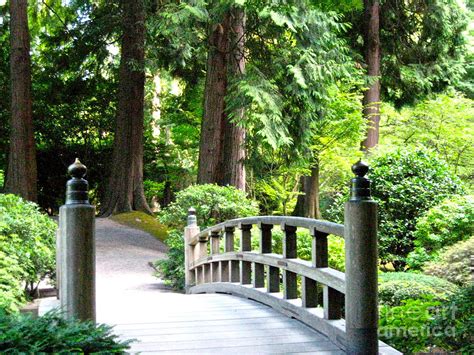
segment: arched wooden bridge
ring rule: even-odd
[[[376,222],[377,204],[370,198],[370,182],[365,176],[369,167],[359,162],[352,167],[356,177],[352,179],[351,197],[346,204],[344,225],[308,218],[277,216],[262,216],[230,220],[202,231],[198,226],[194,210],[190,209],[184,235],[186,288],[187,294],[143,292],[142,285],[109,289],[121,284],[107,275],[98,281],[97,304],[97,320],[117,326],[116,330],[123,339],[136,338],[140,341],[132,345],[131,352],[184,354],[231,353],[249,354],[253,353],[400,354],[396,350],[378,341],[377,271],[378,267]],[[68,184],[68,200],[61,210],[58,255],[60,295],[61,305],[68,316],[95,320],[94,243],[93,212],[87,201],[87,183],[82,178],[86,169],[76,163],[71,168],[74,178]],[[328,266],[328,235],[345,238],[345,274]],[[311,261],[298,259],[298,229],[306,229],[312,236]],[[282,228],[282,253],[272,249],[272,230]],[[119,254],[116,258],[123,269],[117,275],[127,274],[127,267],[121,264]],[[134,280],[133,273],[127,276],[127,280]],[[117,250],[125,254],[129,250]],[[107,269],[114,269],[113,265],[108,265]]]

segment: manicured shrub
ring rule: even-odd
[[[176,194],[176,200],[167,207],[161,212],[159,217],[161,222],[171,228],[182,230],[186,224],[188,209],[192,207],[196,209],[196,213],[198,224],[201,228],[204,228],[233,218],[258,215],[257,202],[247,199],[245,193],[232,186],[220,186],[212,184],[204,185],[193,185],[181,191]]]
[[[425,262],[435,259],[440,249],[466,239],[474,235],[474,196],[454,196],[443,201],[426,212],[423,216],[418,219],[414,233],[414,238],[415,250],[409,254],[407,261],[409,266],[414,269],[420,269]]]
[[[418,352],[425,352],[432,343],[431,340],[431,322],[433,315],[441,303],[428,298],[412,299],[403,300],[400,305],[395,306],[383,305],[379,308],[379,338],[383,341],[405,354],[410,354]]]
[[[378,156],[371,162],[369,176],[372,181],[372,194],[379,204],[379,253],[382,264],[392,263],[396,270],[401,270],[405,267],[407,255],[413,250],[415,238],[414,234],[416,222],[428,209],[452,194],[463,192],[459,179],[450,172],[446,164],[439,159],[434,153],[424,150],[397,149],[399,150]]]
[[[474,344],[471,339],[474,333],[474,285],[469,286],[461,289],[450,297],[449,299],[438,312],[435,313],[432,323],[433,333],[432,342],[436,345],[446,350],[462,354],[474,354]]]
[[[25,284],[26,288],[29,293],[34,293],[40,280],[49,277],[54,277],[55,269],[55,235],[57,227],[55,223],[46,215],[40,212],[38,206],[34,203],[25,201],[17,196],[9,194],[0,194],[0,236],[2,237],[0,243],[12,246],[10,256],[15,256],[23,271],[21,281]]]
[[[169,247],[168,258],[163,260],[158,260],[155,264],[158,270],[158,275],[164,278],[166,283],[176,289],[182,289],[184,286],[184,250],[183,231],[186,224],[188,209],[193,206],[196,210],[196,215],[199,226],[203,229],[209,226],[234,218],[258,215],[257,204],[253,201],[246,198],[245,193],[231,186],[224,187],[211,184],[190,186],[176,194],[176,201],[172,203],[159,214],[160,221],[170,227],[170,233],[166,243]]]
[[[0,313],[0,352],[4,352],[10,354],[17,354],[26,353],[30,354],[39,353],[83,353],[87,354],[92,353],[124,353],[129,347],[130,341],[120,341],[116,335],[114,335],[110,326],[101,324],[97,325],[91,322],[83,322],[63,319],[59,313],[54,311],[38,318],[34,318],[28,315],[8,315],[4,313]]]
[[[401,305],[404,300],[411,299],[422,299],[429,297],[437,301],[446,301],[453,293],[457,291],[458,287],[448,281],[436,277],[421,274],[402,272],[390,272],[388,273],[383,273],[379,275],[379,302],[386,305],[395,306]]]
[[[469,239],[457,243],[440,251],[439,256],[434,260],[424,265],[423,270],[425,274],[442,278],[451,282],[462,286],[466,286],[473,281],[473,278],[471,270],[471,258],[474,254],[474,236]]]

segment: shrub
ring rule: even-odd
[[[168,258],[163,260],[158,260],[155,264],[158,270],[158,275],[164,278],[165,283],[176,289],[182,289],[184,286],[184,251],[183,230],[186,224],[188,209],[193,206],[196,210],[197,220],[202,229],[229,219],[233,219],[239,217],[244,217],[258,214],[257,204],[253,201],[246,198],[245,193],[231,186],[223,187],[211,184],[191,186],[177,193],[176,200],[163,210],[160,215],[160,221],[174,229],[170,231],[166,244],[169,245]]]
[[[166,285],[178,290],[184,289],[185,276],[184,263],[184,240],[182,232],[174,230],[167,236],[166,243],[169,247],[167,255],[167,259],[159,260],[155,261],[155,266],[158,270],[157,274],[164,279]]]
[[[372,194],[379,204],[379,255],[383,264],[391,263],[398,270],[404,269],[406,261],[406,256],[413,250],[415,238],[414,234],[416,221],[426,211],[450,195],[462,192],[459,179],[451,174],[446,164],[437,158],[434,153],[424,150],[399,150],[376,157],[372,162],[369,176],[372,181]]]
[[[204,185],[193,185],[181,191],[176,194],[176,201],[167,206],[160,214],[160,221],[171,228],[182,230],[186,224],[188,210],[191,206],[196,209],[196,213],[198,224],[201,228],[204,228],[233,218],[258,215],[257,202],[247,199],[245,193],[232,186],[226,186],[224,187],[212,184]]]
[[[28,291],[32,293],[36,290],[38,282],[46,277],[54,277],[55,267],[55,234],[57,227],[55,223],[44,214],[40,213],[38,206],[32,202],[28,202],[17,196],[9,194],[0,194],[0,236],[2,237],[0,243],[12,246],[10,256],[14,255],[24,272],[21,281],[25,283]]]
[[[417,221],[414,235],[416,248],[408,257],[408,263],[411,268],[418,269],[422,267],[423,263],[435,259],[438,252],[441,248],[449,246],[455,243],[466,239],[474,235],[474,200],[473,196],[454,196],[443,201],[429,210]]]
[[[24,277],[24,272],[20,265],[15,253],[14,249],[16,245],[19,245],[19,239],[15,236],[11,236],[15,243],[7,243],[5,237],[0,235],[0,311],[3,310],[9,313],[17,312],[20,306],[24,303],[24,289],[21,281]]]
[[[433,300],[440,301],[447,300],[459,287],[445,280],[436,277],[421,274],[402,272],[390,272],[388,273],[383,273],[379,275],[379,303],[393,306],[398,306],[402,304],[403,300],[412,299],[423,299],[431,296]]]
[[[411,299],[403,300],[400,305],[396,306],[382,305],[379,310],[380,315],[379,320],[379,336],[381,340],[405,354],[409,354],[426,351],[431,344],[431,321],[433,314],[439,306],[441,302],[426,298],[420,299]]]
[[[436,313],[432,322],[432,327],[437,332],[433,332],[433,343],[446,350],[459,352],[465,354],[474,354],[474,344],[472,341],[472,336],[474,333],[474,286],[471,286],[461,289],[453,295],[450,298],[440,311]]]
[[[441,250],[438,258],[426,264],[423,268],[423,272],[426,274],[442,278],[458,285],[465,286],[472,282],[471,263],[471,258],[474,253],[474,237],[472,237],[465,241],[459,242],[451,246]]]
[[[112,333],[112,328],[107,325],[96,325],[91,322],[84,322],[63,319],[58,312],[53,311],[39,318],[34,318],[28,315],[8,315],[4,313],[0,313],[0,351],[12,354],[29,353],[100,353],[122,353],[128,348],[131,341],[119,341],[117,336]]]

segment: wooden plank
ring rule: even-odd
[[[295,321],[283,315],[277,314],[269,317],[245,318],[218,320],[206,320],[202,321],[198,320],[191,322],[161,322],[139,323],[134,323],[118,324],[114,326],[114,329],[118,331],[155,329],[156,330],[164,329],[166,331],[174,329],[192,328],[200,331],[205,330],[208,326],[209,328],[216,327],[237,326],[254,324],[255,325],[264,324],[279,323],[289,321],[293,322]],[[197,327],[198,324],[201,327]]]
[[[263,338],[267,337],[274,338],[284,336],[288,336],[286,337],[307,335],[312,341],[326,341],[329,339],[306,327],[301,326],[296,328],[256,329],[250,327],[245,330],[233,331],[210,332],[198,333],[185,333],[177,332],[174,334],[161,334],[157,335],[153,334],[149,335],[139,335],[133,336],[141,343],[152,343],[157,344],[175,342],[183,342],[206,341],[206,347],[210,345],[214,345],[216,341],[227,340],[231,343],[234,340],[250,338]],[[126,339],[127,337],[122,336],[121,339]]]
[[[133,338],[138,336],[153,335],[169,335],[178,333],[183,334],[190,334],[213,333],[239,331],[245,331],[251,329],[255,330],[278,329],[293,329],[295,328],[300,329],[302,325],[300,322],[285,317],[285,319],[273,323],[273,318],[267,319],[263,322],[246,321],[242,319],[242,322],[236,322],[226,325],[225,324],[210,326],[190,326],[169,328],[167,327],[158,327],[160,328],[152,327],[143,329],[139,328],[121,329],[114,326],[114,333],[120,336],[125,336],[129,338]]]
[[[298,335],[271,337],[266,336],[262,337],[234,338],[221,339],[209,340],[204,340],[161,342],[155,343],[137,344],[133,346],[132,351],[143,351],[147,350],[166,351],[175,350],[173,351],[190,349],[194,350],[201,349],[204,351],[209,348],[220,349],[225,347],[252,346],[283,344],[305,342],[314,342],[314,334],[298,334]],[[321,341],[318,350],[332,350],[339,349],[329,341]]]
[[[211,348],[195,350],[188,349],[179,351],[179,354],[197,354],[201,355],[208,354],[284,354],[291,354],[295,351],[299,353],[326,354],[340,355],[338,354],[345,354],[339,350],[319,350],[325,345],[318,342],[301,342],[297,343],[275,344],[270,344],[255,346],[246,346],[224,347],[219,349],[215,348]],[[177,353],[172,351],[169,352],[165,351],[160,351],[160,354],[164,354]]]

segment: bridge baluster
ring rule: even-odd
[[[288,225],[284,223],[280,226],[284,232],[283,245],[283,257],[286,259],[292,259],[297,258],[297,234],[296,236],[297,227]],[[297,299],[297,275],[294,273],[287,270],[283,270],[283,293],[285,299]]]
[[[216,255],[220,253],[220,233],[217,231],[212,231],[210,234],[210,251],[211,255]],[[220,282],[219,262],[212,262],[210,267],[211,277],[211,282]]]
[[[240,224],[239,227],[241,231],[240,248],[241,252],[246,252],[251,251],[251,234],[252,224]],[[251,284],[251,268],[252,264],[250,262],[241,260],[240,263],[240,280],[241,284]]]
[[[313,238],[312,239],[312,263],[313,267],[321,268],[324,267],[328,267],[328,242],[327,238],[328,234],[319,231],[313,228],[312,234]]]
[[[253,287],[258,288],[263,288],[265,285],[265,278],[264,265],[259,263],[253,263]]]
[[[344,295],[332,288],[326,285],[323,285],[323,298],[324,318],[329,320],[340,319],[342,316],[342,310],[344,303]]]
[[[317,282],[310,278],[309,278],[302,276],[302,287],[301,285],[302,291],[301,297],[302,299],[302,306],[306,308],[318,307],[318,293]]]

